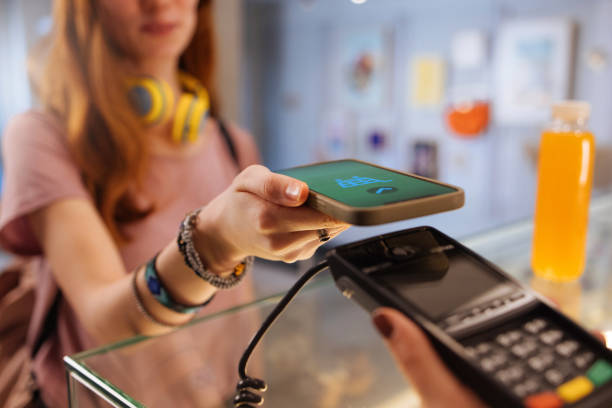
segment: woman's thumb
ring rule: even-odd
[[[237,190],[252,193],[267,201],[284,206],[294,207],[302,205],[308,197],[308,188],[307,184],[299,180],[281,174],[273,173],[264,166],[254,165],[247,168],[236,178],[235,182]]]

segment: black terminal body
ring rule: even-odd
[[[492,407],[527,407],[544,394],[552,394],[562,400],[564,407],[589,408],[612,407],[612,352],[588,332],[551,306],[545,300],[506,274],[493,264],[446,235],[431,227],[420,227],[375,237],[335,248],[327,254],[327,260],[336,284],[342,293],[370,312],[381,306],[393,307],[403,312],[422,328],[442,358],[455,375]]]

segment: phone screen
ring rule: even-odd
[[[306,182],[311,190],[353,207],[370,207],[457,192],[456,189],[410,176],[352,160],[344,160],[333,162],[325,163],[282,170],[277,172]]]

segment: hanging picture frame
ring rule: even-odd
[[[410,171],[415,174],[425,177],[437,179],[439,175],[438,150],[438,146],[436,140],[415,140],[411,146],[412,164]]]
[[[499,31],[495,57],[495,118],[501,125],[529,125],[540,124],[548,120],[551,102],[570,98],[575,24],[570,20],[563,18],[542,18],[509,22],[502,25]]]
[[[392,46],[393,34],[392,30],[374,26],[339,30],[334,33],[331,43],[330,58],[332,70],[330,77],[330,88],[332,100],[336,106],[340,106],[353,111],[367,111],[384,107],[390,105],[390,77],[392,73]]]

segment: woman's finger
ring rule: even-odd
[[[317,240],[318,242],[318,236],[316,231],[296,231],[298,232],[279,233],[271,235],[267,237],[268,245],[267,249],[276,254],[280,257],[294,251],[299,250],[303,247]]]
[[[313,256],[317,249],[320,245],[318,241],[313,240],[307,244],[298,249],[292,251],[283,255],[281,259],[283,262],[290,263],[300,260],[308,259]]]
[[[605,345],[606,345],[606,339],[602,332],[598,331],[592,331],[591,334],[599,340]]]
[[[266,220],[262,223],[265,227],[266,231],[271,232],[281,232],[304,231],[324,229],[348,228],[350,225],[306,206],[296,208],[292,208],[269,204],[261,215]]]
[[[310,239],[308,241],[300,243],[300,245],[294,246],[292,250],[284,253],[280,256],[280,259],[286,262],[291,263],[299,260],[308,259],[313,256],[318,248],[326,242],[320,240],[318,231],[308,231]],[[348,226],[344,226],[339,228],[329,229],[328,232],[331,240],[349,227]]]
[[[374,324],[385,340],[401,370],[415,387],[421,396],[426,407],[440,406],[483,407],[482,403],[454,377],[441,360],[422,331],[404,315],[398,311],[388,308],[380,308],[375,311],[373,315]]]

